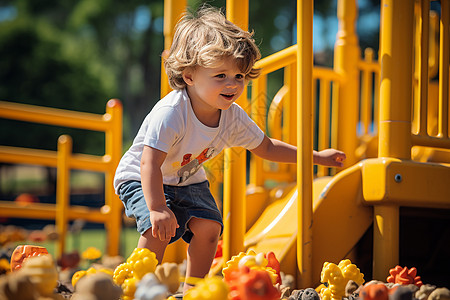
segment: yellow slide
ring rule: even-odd
[[[373,219],[372,207],[362,205],[361,164],[358,164],[341,172],[333,177],[323,177],[315,180],[313,186],[313,271],[313,278],[319,282],[322,266],[325,261],[337,263],[354,247],[371,224]],[[245,246],[253,248],[258,252],[266,252],[273,251],[281,263],[282,270],[287,273],[296,274],[296,264],[297,206],[298,196],[297,189],[295,188],[283,198],[273,203],[266,208],[259,218],[246,234],[245,239]]]

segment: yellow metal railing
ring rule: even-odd
[[[449,126],[449,60],[450,52],[449,41],[450,37],[449,26],[450,18],[449,5],[448,1],[440,1],[441,7],[441,15],[440,19],[434,14],[430,14],[430,5],[428,1],[418,1],[415,6],[416,18],[416,48],[415,73],[416,83],[414,91],[414,101],[413,124],[412,145],[450,149]],[[438,81],[439,82],[437,96],[430,92],[430,73],[437,69],[439,70]],[[439,22],[439,48],[431,41],[429,27],[437,27],[436,22]],[[436,111],[437,115],[430,114],[430,108],[433,104],[434,98],[437,98],[437,107]],[[437,55],[429,55],[429,47],[432,52],[434,48],[439,54],[437,59],[431,60],[427,57]],[[436,120],[436,130],[433,130],[430,119]],[[433,62],[440,68],[430,66]]]
[[[113,181],[115,170],[122,153],[122,106],[119,100],[110,100],[107,104],[105,114],[101,115],[71,111],[0,101],[0,118],[67,127],[105,132],[105,154],[101,156],[78,154],[72,154],[72,141],[70,136],[64,135],[59,137],[57,151],[0,146],[0,161],[9,163],[38,165],[57,168],[56,205],[36,203],[31,206],[23,207],[7,201],[0,201],[0,216],[55,220],[59,237],[57,257],[64,253],[67,225],[70,220],[81,219],[91,222],[104,223],[107,230],[107,252],[110,256],[119,254],[122,204],[113,191]],[[70,173],[71,169],[78,169],[105,173],[105,205],[99,209],[93,209],[82,206],[70,206],[69,202],[70,192]]]

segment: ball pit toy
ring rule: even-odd
[[[391,274],[388,278],[387,276],[387,282],[390,283],[395,283],[403,285],[412,284],[413,284],[420,288],[423,284],[421,280],[420,276],[416,276],[417,274],[417,270],[414,266],[410,269],[398,265],[394,268],[390,269],[389,273]]]

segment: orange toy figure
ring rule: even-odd
[[[19,270],[22,266],[23,262],[30,257],[32,257],[46,255],[49,253],[45,247],[30,245],[20,245],[16,247],[11,256],[11,271],[15,271]]]
[[[281,294],[278,289],[273,286],[271,277],[267,271],[262,269],[251,269],[246,266],[242,266],[239,268],[240,274],[236,272],[233,274],[235,279],[231,281],[230,286],[231,291],[230,294],[229,299],[234,300],[277,300],[280,298]]]
[[[389,300],[388,289],[383,283],[378,283],[380,284],[371,284],[363,286],[360,291],[359,296],[361,300]]]
[[[417,270],[414,266],[410,269],[398,265],[394,268],[390,269],[389,274],[390,272],[390,276],[386,279],[388,283],[395,283],[403,285],[413,284],[420,288],[423,284],[421,280],[420,276],[416,276],[417,274]]]

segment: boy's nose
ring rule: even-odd
[[[236,79],[232,78],[228,80],[227,79],[226,86],[229,87],[233,87],[237,86],[238,82]]]

